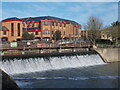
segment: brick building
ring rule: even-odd
[[[101,30],[101,39],[112,39],[113,38],[111,34],[111,31],[109,30]]]
[[[58,30],[62,32],[61,33],[62,39],[77,39],[81,37],[81,25],[74,21],[70,20],[63,19],[55,17],[47,16],[43,16],[45,17],[34,17],[24,18],[20,19],[15,17],[13,18],[8,18],[4,20],[1,21],[1,25],[0,30],[1,40],[4,41],[4,40],[9,41],[13,41],[20,40],[22,37],[23,32],[25,32],[34,33],[35,37],[35,39],[39,39],[41,40],[46,39],[50,39],[52,40],[54,32]]]

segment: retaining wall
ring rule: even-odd
[[[95,48],[94,50],[98,52],[102,57],[105,61],[106,62],[111,62],[120,61],[120,55],[119,57],[120,49],[120,48]]]

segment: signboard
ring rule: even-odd
[[[10,46],[11,44],[11,47],[17,47],[17,42],[11,42]]]

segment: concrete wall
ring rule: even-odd
[[[120,55],[119,57],[120,48],[95,48],[94,50],[98,52],[102,57],[105,61],[106,62],[111,62],[120,61],[120,57],[119,59]]]

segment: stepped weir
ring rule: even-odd
[[[8,59],[0,61],[0,63],[1,69],[2,69],[9,74],[19,74],[26,73],[35,72],[39,72],[51,70],[62,69],[71,68],[86,67],[91,66],[104,64],[104,62],[98,54],[93,54],[89,55],[88,54],[84,55],[77,55],[69,56],[53,57],[47,57],[49,58],[40,57],[21,59],[15,59],[17,58],[6,60]]]

